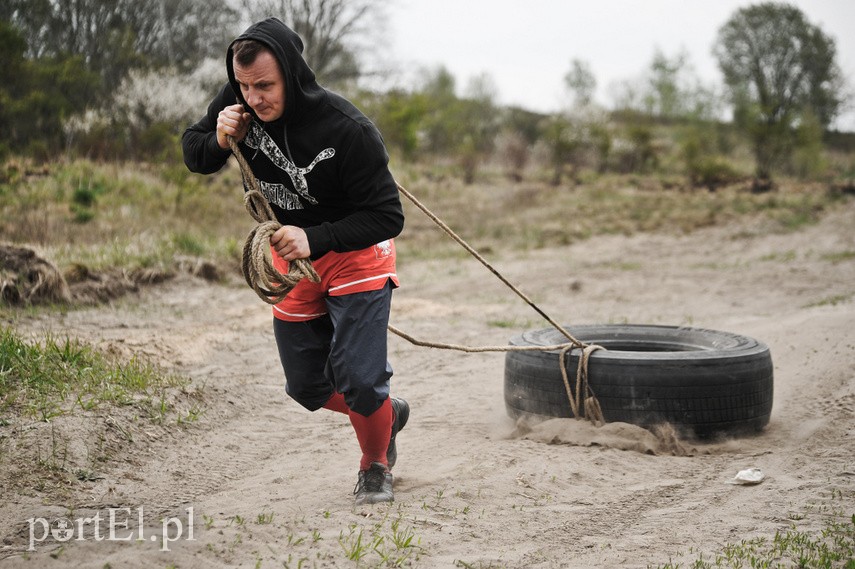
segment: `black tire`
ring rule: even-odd
[[[645,426],[668,422],[685,434],[705,438],[718,435],[760,431],[768,424],[773,404],[773,369],[769,347],[754,339],[725,332],[696,328],[644,325],[591,325],[566,327],[574,336],[583,342],[601,345],[608,351],[597,350],[590,356],[588,372],[590,387],[598,399],[606,422],[624,422]],[[513,418],[528,415],[551,417],[573,417],[561,374],[558,351],[540,352],[507,352],[505,363],[504,393],[507,412]],[[549,328],[524,332],[511,340],[511,346],[545,346],[561,344],[567,341],[559,331]],[[574,349],[569,353],[565,364],[574,390],[580,350]]]

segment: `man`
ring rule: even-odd
[[[286,379],[286,393],[310,411],[324,408],[349,415],[362,453],[355,493],[357,505],[393,501],[391,469],[397,458],[395,435],[407,423],[410,408],[404,400],[389,398],[389,382],[393,371],[387,360],[387,329],[392,291],[397,285],[394,239],[403,228],[403,213],[395,182],[388,168],[388,156],[377,128],[347,100],[321,87],[302,56],[303,43],[297,34],[273,17],[252,25],[228,47],[226,62],[229,81],[211,103],[205,116],[185,131],[182,141],[185,163],[191,171],[206,174],[220,170],[229,157],[228,136],[236,139],[282,227],[270,238],[276,267],[285,274],[289,261],[309,257],[322,282],[302,281],[274,308],[274,333]]]

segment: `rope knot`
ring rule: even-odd
[[[580,342],[567,344],[560,352],[560,369],[573,415],[577,418],[586,418],[597,426],[605,423],[601,407],[589,384],[588,367],[590,357],[593,352],[607,349],[596,344],[584,344]],[[577,368],[575,393],[571,388],[566,366],[566,357],[569,352],[579,347],[581,351]]]

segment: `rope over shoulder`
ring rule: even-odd
[[[281,302],[287,295],[304,277],[313,282],[321,282],[309,259],[298,259],[289,263],[289,270],[287,274],[280,273],[273,264],[270,249],[270,237],[283,226],[276,220],[273,210],[260,190],[260,186],[233,137],[228,135],[227,139],[231,150],[238,162],[244,182],[247,187],[244,197],[245,206],[250,216],[259,224],[248,233],[243,249],[241,269],[247,285],[265,302],[272,305]]]

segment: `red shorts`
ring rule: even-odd
[[[329,296],[338,296],[382,289],[390,278],[395,287],[399,286],[396,270],[396,254],[394,240],[388,240],[365,249],[346,253],[329,252],[311,263],[322,280],[317,284],[305,279],[301,280],[288,294],[284,300],[273,306],[274,317],[282,320],[297,322],[315,319],[327,313],[325,298]],[[284,260],[273,251],[273,263],[279,272],[285,274],[288,269],[288,262]]]

